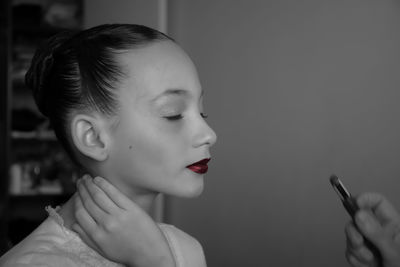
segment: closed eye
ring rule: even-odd
[[[173,121],[182,119],[184,117],[180,114],[172,116],[167,116],[163,118],[167,118],[165,119],[169,120]]]

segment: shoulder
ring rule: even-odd
[[[49,266],[53,257],[52,252],[58,245],[62,245],[66,240],[66,237],[57,224],[57,223],[50,218],[47,218],[44,222],[22,241],[16,245],[0,258],[0,266]],[[46,263],[42,260],[46,258]]]
[[[90,266],[115,267],[120,265],[104,258],[85,244],[78,236],[56,222],[53,218],[49,217],[36,229],[22,241],[0,258],[0,267],[9,267],[13,266],[20,267],[49,267]]]
[[[193,237],[181,230],[177,228],[172,225],[164,224],[158,224],[168,242],[171,250],[173,254],[178,267],[184,266],[193,267],[205,267],[206,263],[204,254],[203,249],[200,243]]]

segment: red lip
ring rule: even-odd
[[[201,174],[205,174],[208,170],[208,166],[207,163],[212,159],[208,158],[206,158],[199,161],[188,166],[186,167],[189,169],[194,172]]]

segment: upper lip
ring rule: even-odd
[[[188,167],[195,165],[207,165],[207,163],[212,159],[210,158],[205,158],[199,161],[194,163],[187,166]]]

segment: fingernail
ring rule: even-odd
[[[92,180],[96,183],[99,183],[101,181],[101,177],[97,176]]]

